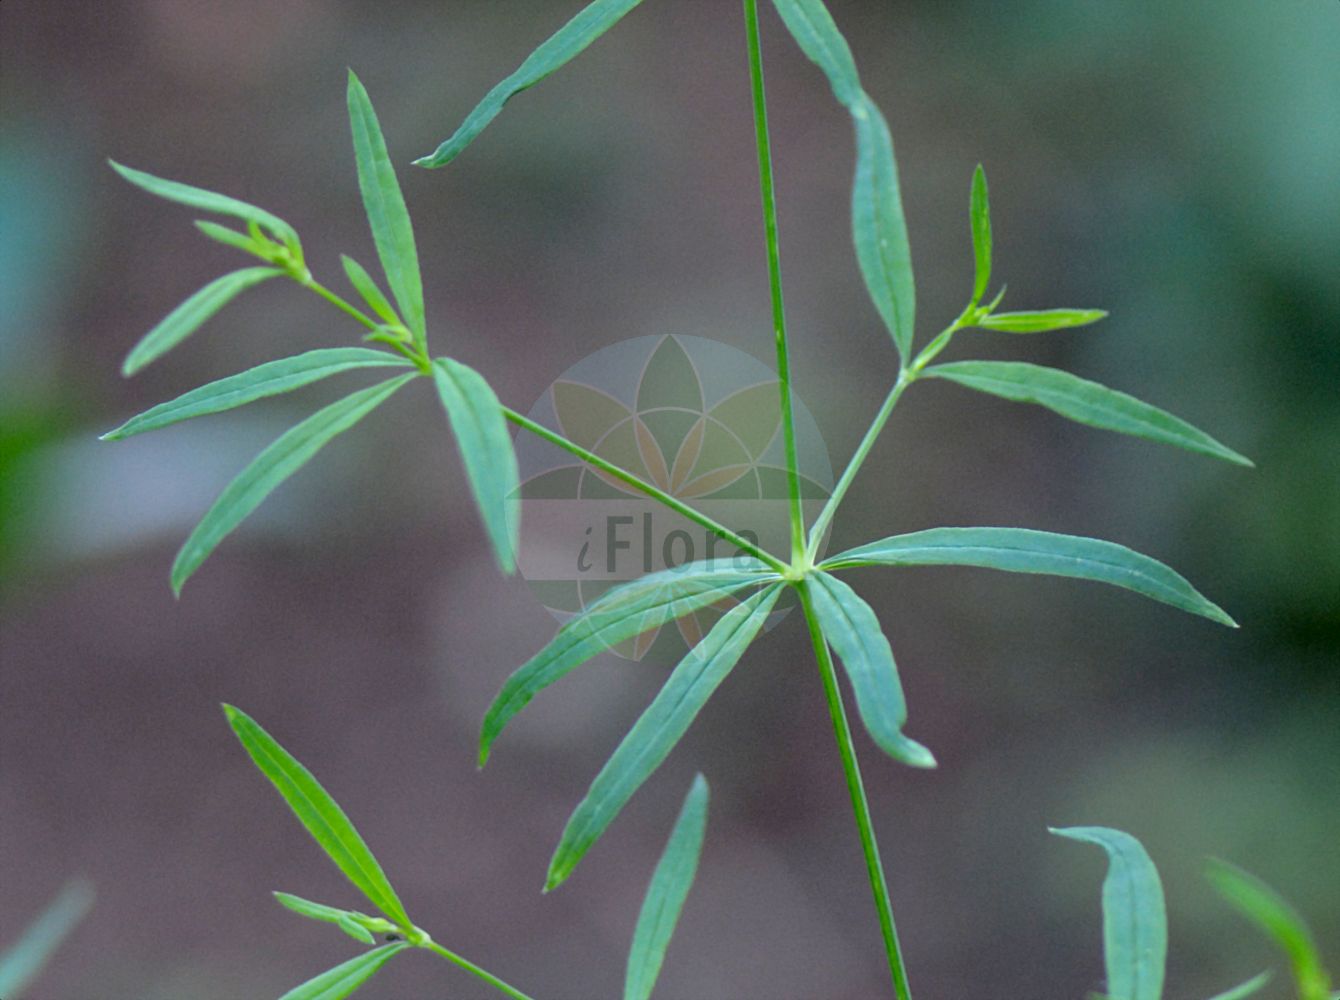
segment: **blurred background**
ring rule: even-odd
[[[770,328],[742,19],[735,0],[649,1],[569,67],[515,101],[456,163],[437,173],[409,168],[578,6],[574,3],[124,0],[96,4],[6,1],[0,11],[0,943],[10,942],[70,875],[89,878],[99,900],[29,995],[40,1000],[230,1000],[270,997],[353,953],[353,942],[276,907],[272,888],[344,906],[359,903],[231,739],[217,704],[241,705],[315,771],[360,826],[417,919],[442,941],[539,997],[617,996],[640,897],[692,772],[705,770],[714,787],[706,855],[657,992],[664,1000],[863,998],[888,995],[878,932],[815,668],[795,616],[764,637],[562,892],[541,896],[544,868],[567,815],[664,674],[605,657],[548,691],[512,726],[483,774],[473,764],[478,720],[503,678],[551,635],[554,623],[522,581],[495,573],[432,393],[407,390],[270,498],[174,601],[167,583],[172,553],[221,488],[268,440],[351,385],[345,381],[111,446],[95,437],[132,414],[208,380],[302,349],[354,343],[360,331],[313,297],[278,281],[243,296],[186,344],[129,382],[118,363],[143,331],[238,258],[194,232],[191,214],[119,182],[106,157],[262,204],[298,227],[317,277],[340,288],[339,252],[373,263],[347,135],[344,69],[354,66],[373,95],[416,222],[434,344],[487,373],[504,401],[524,412],[559,373],[594,349],[648,333],[712,337],[769,362]],[[833,546],[941,524],[1011,524],[1110,538],[1170,562],[1242,622],[1234,632],[1107,587],[947,568],[852,575],[891,635],[911,707],[910,733],[936,750],[940,770],[914,773],[860,745],[914,988],[924,997],[1075,998],[1101,986],[1100,852],[1047,836],[1047,825],[1110,824],[1142,837],[1165,877],[1171,925],[1170,997],[1207,996],[1279,960],[1204,884],[1203,857],[1219,855],[1258,873],[1296,903],[1340,966],[1340,194],[1340,6],[1331,0],[1128,2],[830,0],[896,138],[926,339],[959,312],[972,283],[966,203],[973,166],[987,167],[1006,308],[1105,307],[1112,317],[1097,327],[1031,338],[962,333],[951,354],[1057,364],[1169,408],[1257,461],[1256,471],[1081,428],[1042,412],[931,383],[910,393],[846,502]],[[860,282],[849,236],[850,128],[824,84],[766,8],[763,23],[795,374],[837,466],[847,459],[891,381],[896,357]],[[418,954],[391,964],[361,995],[394,999],[491,996],[464,975]]]

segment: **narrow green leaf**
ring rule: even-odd
[[[1225,862],[1212,859],[1207,866],[1207,878],[1220,894],[1285,952],[1297,985],[1299,1000],[1329,1000],[1332,984],[1330,976],[1324,966],[1312,935],[1303,917],[1271,887],[1256,877]]]
[[[883,633],[874,610],[844,582],[823,571],[809,576],[807,583],[816,615],[826,639],[841,660],[849,678],[863,723],[877,745],[896,760],[914,767],[928,768],[936,766],[934,758],[928,749],[904,735],[902,730],[907,718],[906,702],[889,642]]]
[[[148,192],[165,199],[209,212],[235,217],[263,226],[280,242],[295,248],[299,245],[298,234],[288,223],[267,211],[239,200],[179,182],[163,179],[109,160],[109,164],[126,180]]]
[[[709,788],[706,780],[700,773],[695,778],[687,795],[645,895],[632,942],[626,974],[624,1000],[649,1000],[659,974],[665,954],[696,874],[706,829]]]
[[[850,49],[822,0],[774,0],[774,5],[803,52],[825,72],[837,100],[851,113],[856,135],[856,166],[852,197],[853,235],[860,269],[873,302],[892,337],[904,363],[909,359],[914,332],[915,286],[891,133],[881,111],[862,89]]]
[[[261,256],[261,247],[251,236],[239,232],[228,227],[204,220],[196,220],[195,225],[206,237],[254,256]]]
[[[195,293],[175,309],[142,338],[129,353],[122,366],[122,375],[132,375],[185,339],[240,293],[260,283],[283,274],[281,269],[270,267],[251,267],[219,277]]]
[[[342,255],[341,260],[347,277],[354,288],[373,311],[387,323],[393,325],[402,325],[402,321],[372,277],[358,262],[348,255]]]
[[[856,120],[857,161],[852,200],[853,232],[860,268],[871,296],[905,363],[910,359],[914,331],[915,291],[910,249],[902,206],[891,134],[882,113],[867,97],[853,112]]]
[[[6,1000],[17,1000],[21,991],[35,979],[65,938],[87,913],[93,904],[94,894],[90,885],[82,880],[75,880],[66,884],[58,894],[15,942],[0,955],[0,996]]]
[[[782,584],[774,584],[742,602],[721,618],[702,641],[681,660],[647,710],[642,714],[595,778],[587,794],[571,816],[552,859],[545,891],[552,890],[563,882],[636,791],[661,764],[760,631],[781,592]]]
[[[373,367],[408,367],[412,365],[407,359],[382,351],[362,348],[316,349],[300,355],[262,364],[246,371],[205,385],[135,416],[119,427],[103,435],[100,440],[116,441],[192,418],[229,410],[263,398],[288,392],[308,384],[348,370]]]
[[[1102,892],[1107,993],[1111,1000],[1161,1000],[1167,951],[1167,928],[1163,892],[1158,872],[1138,840],[1124,832],[1102,827],[1076,827],[1050,830],[1056,835],[1101,846],[1107,853],[1110,863]]]
[[[1269,983],[1272,978],[1272,972],[1265,971],[1234,988],[1214,996],[1209,1000],[1242,1000],[1257,993]]]
[[[308,770],[244,712],[230,705],[223,705],[224,711],[231,728],[258,768],[271,782],[318,844],[353,884],[389,919],[407,931],[413,927],[395,891],[389,883],[380,865],[345,813]]]
[[[407,374],[354,393],[324,408],[289,430],[257,456],[226,488],[189,536],[174,561],[171,576],[172,589],[179,595],[183,585],[222,540],[276,488],[311,459],[332,438],[353,426],[415,375]]]
[[[974,172],[970,200],[970,220],[975,262],[975,281],[972,299],[973,304],[980,302],[988,287],[992,268],[993,245],[987,181],[983,167],[979,164]]]
[[[422,347],[425,343],[426,331],[423,292],[417,251],[410,219],[375,112],[365,89],[354,73],[349,71],[348,106],[360,188],[378,254],[390,288],[408,327]]]
[[[279,1000],[342,1000],[352,994],[367,981],[390,959],[410,946],[405,941],[385,945],[359,955],[309,980],[284,994]]]
[[[526,706],[537,693],[589,659],[619,643],[716,602],[740,590],[777,579],[777,575],[753,557],[739,556],[728,561],[718,560],[692,563],[642,577],[606,592],[577,617],[565,623],[545,647],[509,677],[485,715],[480,738],[479,766],[486,764],[492,744],[511,719]]]
[[[1047,574],[1095,581],[1121,587],[1234,628],[1233,619],[1193,588],[1182,576],[1160,562],[1114,543],[1090,538],[1020,528],[972,527],[964,528],[939,528],[894,536],[849,550],[824,560],[821,568],[830,569],[858,566],[957,565],[1024,573]]]
[[[579,54],[639,4],[642,0],[594,0],[526,58],[518,69],[490,90],[449,139],[441,143],[433,153],[414,161],[416,165],[431,168],[445,166],[465,149],[484,128],[497,116],[512,97],[539,82]]]
[[[470,367],[448,358],[439,358],[432,364],[433,378],[458,447],[475,500],[499,564],[504,573],[513,573],[519,537],[520,484],[518,463],[502,405],[484,377]]]
[[[343,918],[349,915],[349,911],[314,902],[285,892],[276,891],[272,894],[278,902],[286,908],[304,917],[322,922],[337,923]]]
[[[774,5],[790,33],[801,49],[825,74],[839,103],[850,110],[858,105],[864,96],[855,63],[849,46],[824,3],[819,0],[774,0]]]
[[[1045,332],[1088,325],[1106,318],[1108,313],[1101,310],[1054,309],[1054,310],[1012,312],[991,314],[975,322],[976,326],[997,331],[1022,334]]]
[[[1128,395],[1060,370],[1021,362],[967,361],[930,366],[923,374],[948,379],[972,389],[1018,402],[1036,403],[1072,420],[1097,428],[1140,437],[1251,467],[1252,462],[1181,419]]]
[[[309,919],[336,925],[345,933],[356,940],[369,945],[377,943],[371,931],[374,925],[384,932],[391,932],[399,929],[395,925],[381,918],[372,918],[359,912],[340,909],[317,903],[284,892],[274,892],[274,896],[279,903],[296,913]]]
[[[376,945],[376,940],[368,929],[361,924],[349,913],[343,913],[334,921],[340,930],[353,939],[368,945]]]

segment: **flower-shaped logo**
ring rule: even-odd
[[[779,387],[775,374],[756,360],[726,345],[696,337],[644,337],[603,349],[566,371],[531,410],[531,417],[557,427],[573,441],[671,495],[712,515],[746,538],[779,552],[788,545],[787,481],[780,423]],[[698,560],[727,560],[739,552],[621,480],[534,440],[521,443],[523,526],[521,570],[538,596],[561,620],[577,613],[610,587],[646,573]],[[615,648],[627,658],[670,662],[682,656],[736,602],[727,599],[660,629],[654,629]],[[811,505],[822,504],[833,482],[827,455],[808,410],[794,400],[803,498]]]

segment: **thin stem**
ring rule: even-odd
[[[810,633],[820,672],[865,858],[868,876],[878,916],[897,1000],[911,1000],[911,994],[893,915],[887,884],[871,819],[865,790],[830,651],[815,614],[806,583],[802,581],[797,588]]]
[[[514,1000],[533,1000],[529,996],[466,959],[443,947],[435,942],[429,941],[424,947],[450,962],[469,972]]]
[[[789,569],[787,564],[711,518],[630,472],[612,463],[554,431],[505,406],[503,411],[506,418],[516,425],[574,455],[658,501],[667,507],[729,542],[784,575]]]
[[[781,279],[777,217],[757,7],[757,0],[744,0],[759,168],[760,187],[764,217],[783,432],[787,466],[791,524],[792,562],[798,561],[804,551],[804,528],[792,407],[791,386],[784,304]]]
[[[309,289],[377,334],[383,333],[383,326],[341,297],[315,280],[308,274],[304,279],[295,278],[302,286]],[[403,355],[415,364],[424,375],[430,373],[430,362],[424,349],[420,349],[418,343],[409,344],[389,336],[377,336],[370,338],[389,346]]]
[[[788,565],[711,518],[617,465],[584,448],[560,434],[507,407],[503,407],[504,416],[514,424],[579,457],[589,464],[615,477],[717,535],[780,573],[787,573]],[[336,294],[309,277],[300,283],[376,332],[382,328],[378,323]],[[426,375],[430,370],[430,361],[405,344],[397,342],[391,344],[416,363]]]
[[[298,279],[300,284],[309,289],[371,330],[376,331],[380,328],[380,324],[344,299],[309,276],[304,280]]]
[[[900,375],[888,394],[882,406],[810,530],[808,550],[809,561],[813,562],[823,536],[845,495],[906,388],[916,379],[906,368]]]
[[[933,339],[911,364],[902,369],[895,383],[809,532],[807,560],[813,563],[823,536],[839,506],[906,388],[917,379],[924,368],[947,347],[954,334],[968,324],[976,309],[970,305],[954,322]]]

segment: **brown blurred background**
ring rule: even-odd
[[[166,578],[173,551],[221,487],[264,444],[348,381],[112,446],[94,438],[132,413],[210,379],[302,349],[353,343],[360,331],[293,285],[266,284],[132,382],[116,370],[139,334],[237,257],[194,233],[191,214],[120,183],[105,157],[258,202],[298,227],[318,278],[340,287],[339,251],[373,263],[344,120],[345,66],[356,68],[375,100],[417,225],[434,344],[486,372],[505,401],[524,411],[562,370],[597,347],[653,332],[711,336],[768,360],[769,321],[742,22],[737,0],[649,0],[588,53],[510,107],[452,167],[435,173],[410,168],[578,4],[546,2],[3,0],[0,29],[0,942],[11,941],[69,875],[87,875],[99,902],[30,993],[34,1000],[233,1000],[270,997],[354,952],[352,941],[276,907],[271,888],[347,906],[358,902],[231,740],[217,703],[243,706],[316,771],[361,827],[418,920],[444,942],[542,998],[615,997],[640,897],[691,773],[705,770],[714,789],[706,855],[656,995],[665,999],[851,1000],[888,995],[879,938],[815,669],[797,620],[767,634],[562,891],[540,896],[545,864],[568,813],[662,676],[607,657],[572,675],[516,720],[482,775],[473,766],[477,721],[500,683],[554,628],[523,582],[495,573],[431,392],[405,392],[278,492],[173,601]],[[1340,966],[1340,461],[1340,5],[1330,0],[830,2],[895,133],[919,285],[922,339],[957,313],[972,282],[966,210],[971,168],[987,166],[1007,306],[1109,308],[1100,327],[1034,338],[964,334],[952,353],[1058,364],[1170,408],[1258,461],[1254,471],[1069,425],[1050,415],[931,383],[912,392],[852,492],[834,545],[940,524],[1009,524],[1109,537],[1168,561],[1242,622],[1237,633],[1097,585],[950,569],[854,575],[891,635],[911,704],[911,733],[936,750],[939,771],[909,772],[860,745],[917,996],[1071,999],[1101,985],[1100,853],[1047,836],[1047,825],[1110,824],[1142,837],[1166,879],[1172,934],[1169,997],[1203,997],[1276,961],[1271,950],[1216,899],[1199,874],[1204,855],[1221,855],[1259,873],[1297,903]],[[764,11],[794,371],[837,464],[846,460],[892,377],[895,356],[858,279],[846,215],[853,142],[824,82]],[[492,995],[459,972],[416,954],[396,961],[360,995],[401,1000]]]

